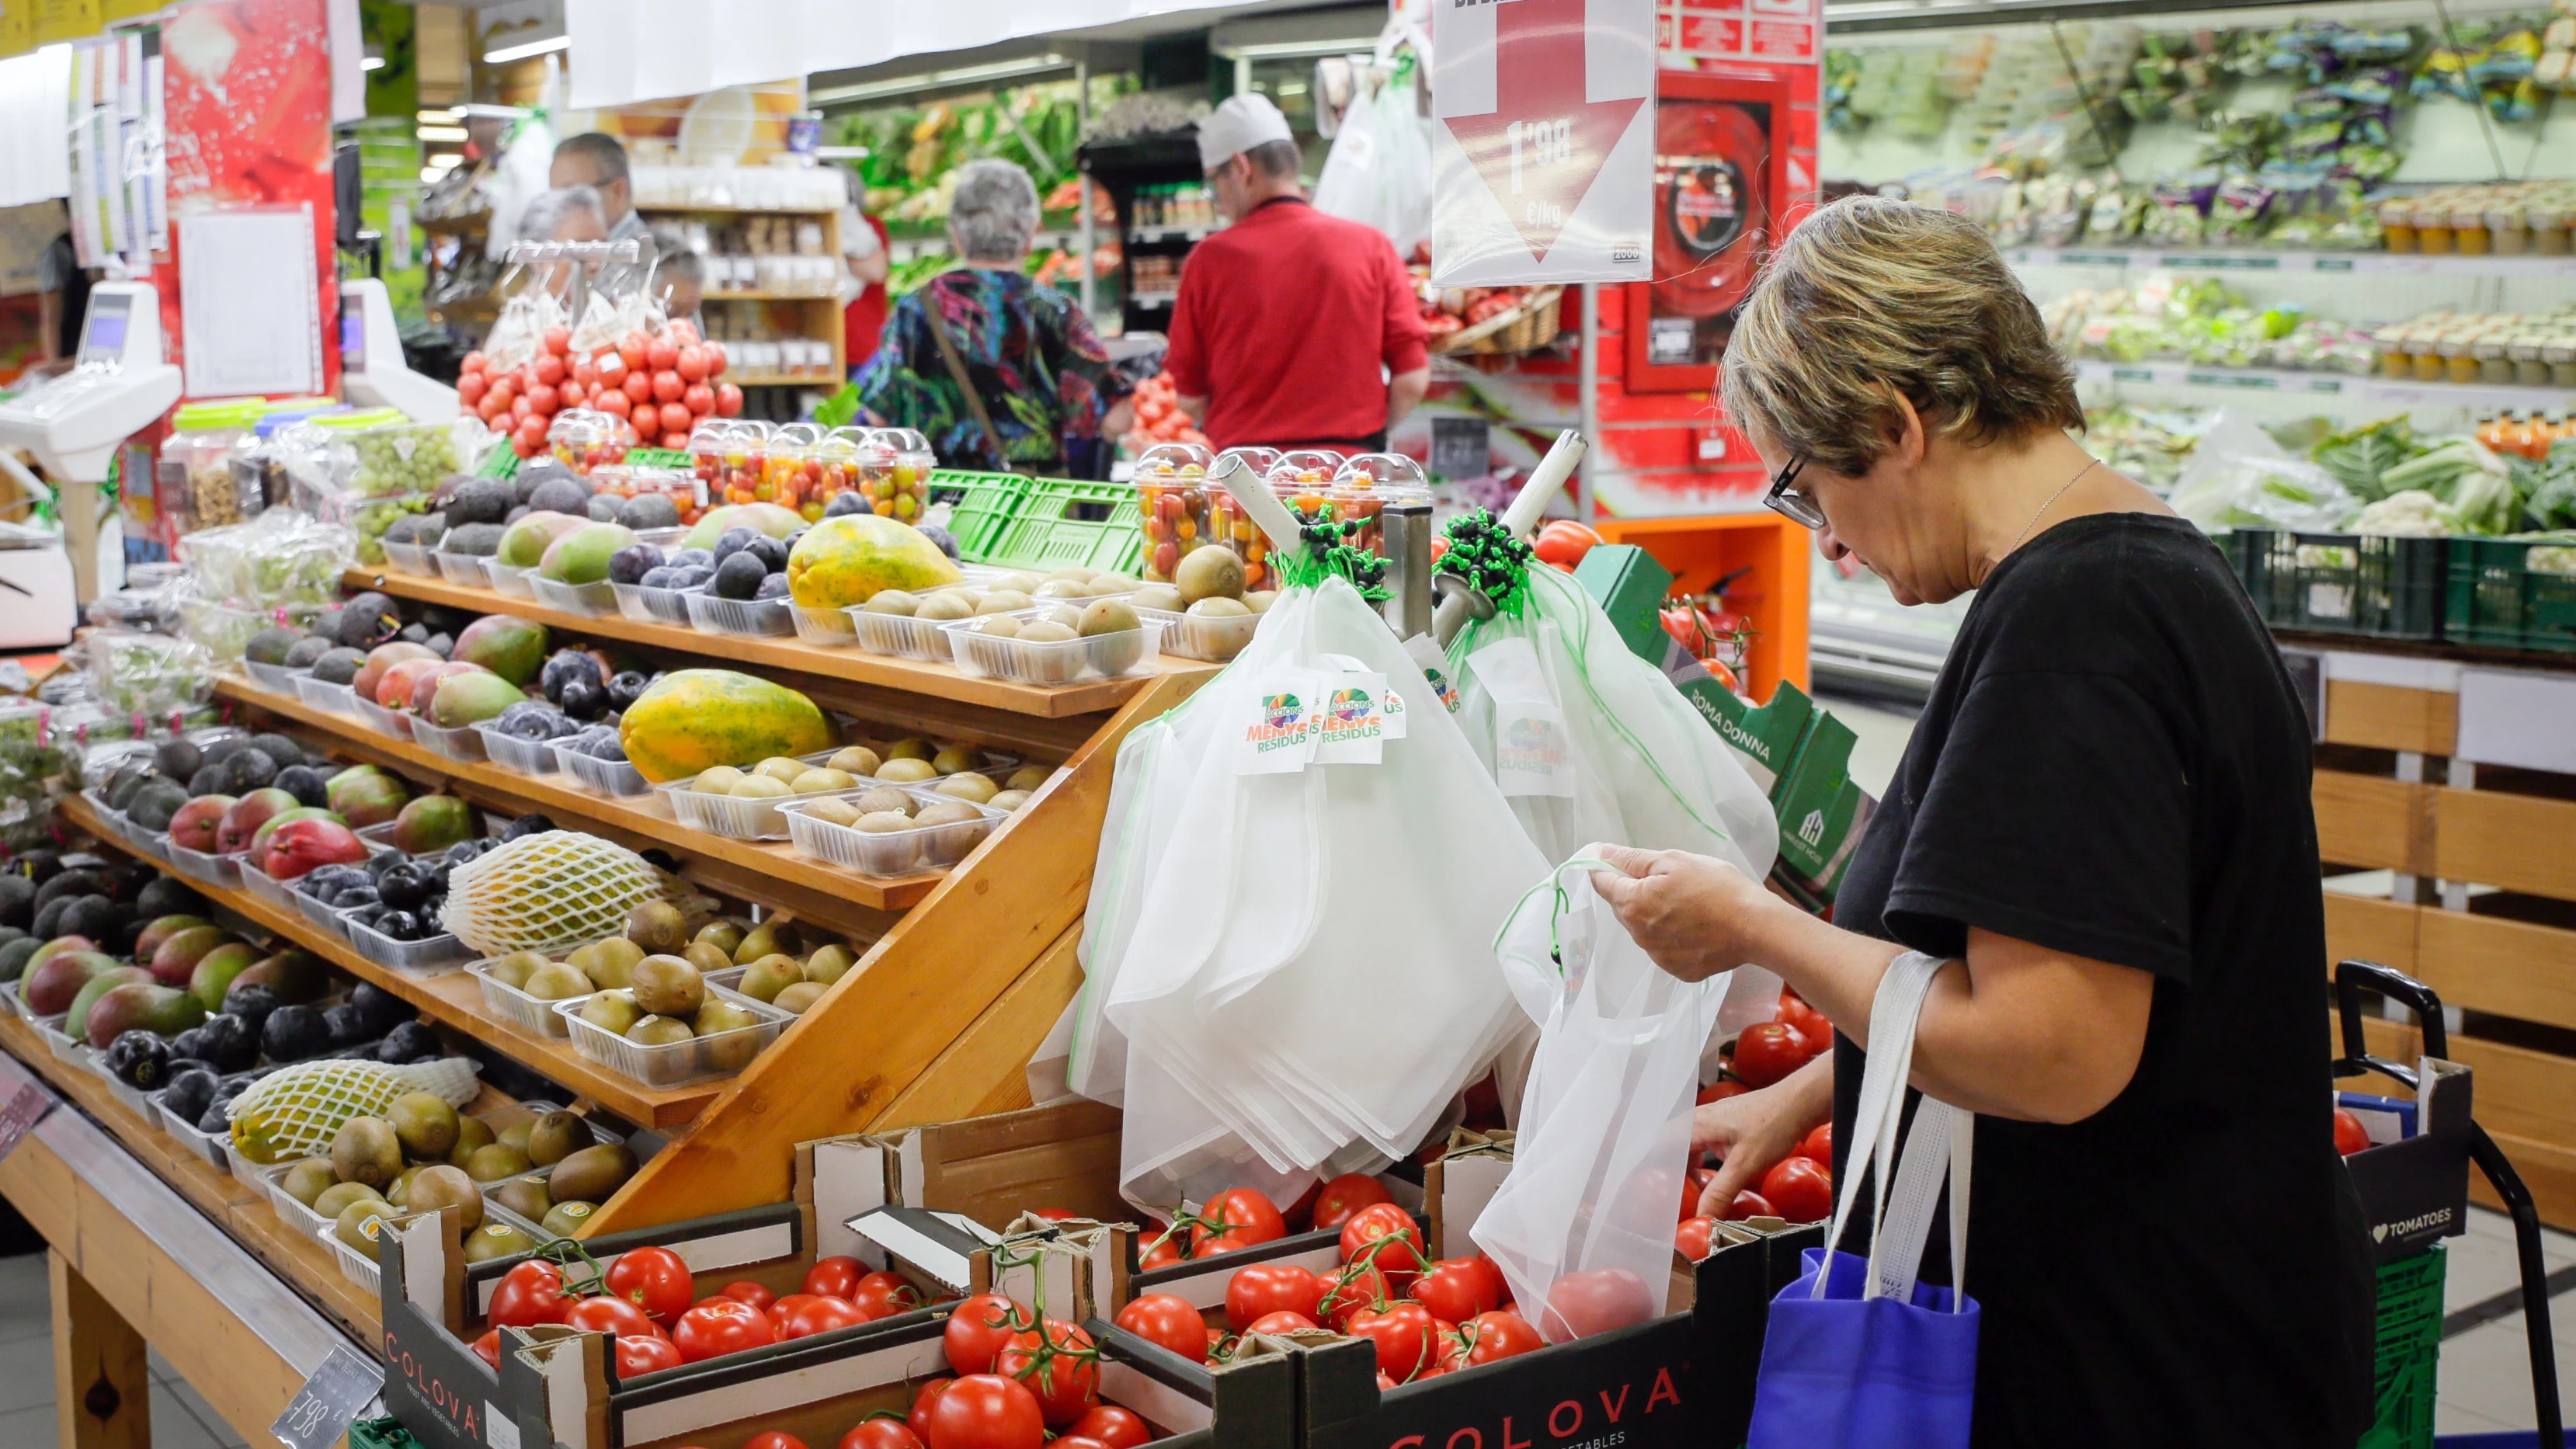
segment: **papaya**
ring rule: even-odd
[[[808,608],[837,608],[866,603],[875,594],[893,588],[916,594],[963,581],[959,569],[930,539],[908,523],[875,514],[861,513],[827,518],[807,530],[787,559],[786,570],[790,592],[798,605]]]
[[[726,670],[692,669],[665,673],[623,715],[619,733],[629,761],[649,782],[662,783],[687,778],[719,765],[743,766],[774,756],[798,756],[831,748],[832,728],[817,706],[801,693],[750,676]]]

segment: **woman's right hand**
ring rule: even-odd
[[[1724,1160],[1699,1201],[1699,1214],[1722,1219],[1739,1191],[1756,1190],[1763,1175],[1774,1165],[1791,1154],[1809,1132],[1832,1117],[1832,1056],[1829,1051],[1811,1059],[1788,1077],[1770,1086],[1698,1106],[1693,1113],[1691,1146],[1694,1157],[1706,1151],[1721,1154]]]

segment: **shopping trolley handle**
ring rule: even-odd
[[[2360,994],[2365,989],[2404,1003],[2415,1016],[2425,1056],[2448,1059],[2447,1038],[2441,1003],[2432,988],[2384,964],[2351,957],[2338,963],[2333,984],[2344,1053],[2333,1066],[2336,1076],[2349,1076],[2374,1071],[2389,1076],[2412,1090],[2418,1085],[2415,1068],[2370,1053],[2363,1025]]]

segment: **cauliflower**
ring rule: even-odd
[[[2368,535],[2435,537],[2456,531],[2455,522],[2449,509],[2431,493],[2420,489],[2407,489],[2368,505],[2352,523],[2352,532]]]

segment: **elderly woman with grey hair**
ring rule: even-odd
[[[1129,385],[1115,370],[1076,301],[1030,280],[1021,270],[1040,219],[1037,193],[1025,170],[1004,160],[981,160],[962,168],[951,204],[950,234],[963,266],[940,275],[893,304],[878,349],[854,380],[862,408],[878,423],[921,430],[948,466],[1041,473],[1062,472],[1070,441],[1116,435],[1130,424]]]
[[[583,185],[555,188],[532,197],[520,215],[518,239],[533,242],[594,242],[608,239],[603,199],[595,188]]]

